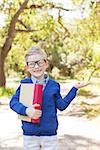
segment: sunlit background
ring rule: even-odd
[[[18,118],[17,114],[10,110],[9,106],[9,102],[12,96],[19,85],[21,79],[27,76],[27,73],[25,69],[25,61],[24,57],[26,53],[27,49],[34,45],[38,44],[47,52],[48,56],[49,64],[48,73],[50,77],[56,80],[60,83],[61,87],[61,92],[62,96],[65,96],[74,84],[79,81],[91,82],[92,83],[88,86],[79,90],[77,96],[71,104],[65,111],[61,112],[58,111],[59,126],[58,133],[58,138],[60,145],[61,150],[66,150],[66,147],[71,150],[100,150],[100,20],[100,0],[33,0],[29,0],[22,12],[17,13],[20,9],[20,8],[26,0],[0,0],[0,121],[0,150],[22,150],[22,136],[21,123]]]

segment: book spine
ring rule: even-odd
[[[33,98],[33,104],[38,104],[41,106],[36,107],[36,109],[41,110],[42,102],[42,97],[43,85],[41,84],[35,84]],[[31,122],[34,123],[40,123],[40,118],[36,119],[31,119]]]

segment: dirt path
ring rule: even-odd
[[[90,100],[83,97],[77,97],[68,108],[68,109],[63,112],[58,112],[59,125],[58,134],[58,138],[60,150],[100,150],[100,117],[98,117],[92,120],[87,119],[82,109],[81,109],[79,104],[82,99],[85,103],[85,101],[91,104],[100,104],[100,95],[98,95],[99,92],[97,91],[97,97],[95,97],[91,99]],[[22,150],[23,141],[22,139],[22,135],[21,124],[17,117],[16,113],[10,110],[7,104],[5,106],[5,103],[7,103],[7,100],[3,100],[4,104],[4,105],[0,105],[0,150]],[[67,87],[70,89],[71,85],[72,87],[71,83],[69,88],[67,85],[68,84],[62,84],[62,93],[64,96],[65,91],[69,90],[65,87]]]
[[[60,150],[100,150],[100,126],[92,121],[82,118],[72,117],[59,115],[59,122],[58,137],[60,148]],[[14,112],[9,109],[8,105],[2,105],[0,111],[0,150],[22,150],[22,143],[23,145],[22,136],[22,131],[20,127],[21,126],[20,122],[17,118],[17,116]]]

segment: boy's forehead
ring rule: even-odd
[[[32,61],[36,61],[40,60],[45,59],[44,55],[39,54],[35,54],[35,55],[28,56],[27,61],[28,62]]]

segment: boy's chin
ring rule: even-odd
[[[38,79],[40,79],[45,75],[43,74],[35,74],[37,75],[33,74],[31,75]]]

